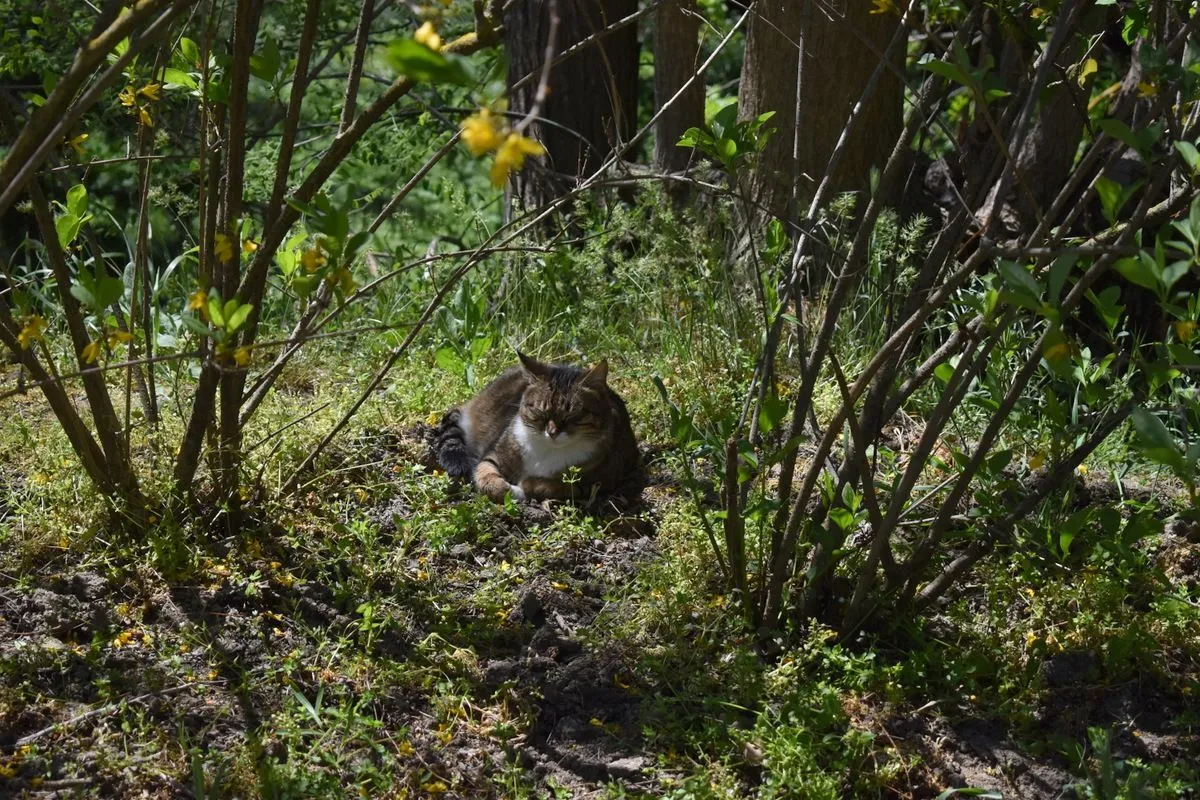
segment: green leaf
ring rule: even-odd
[[[214,291],[210,295],[208,307],[210,321],[218,328],[224,328],[226,323],[225,317],[223,311],[223,305],[218,294]]]
[[[189,62],[198,66],[200,62],[200,50],[196,42],[186,37],[181,37],[179,44],[180,52]]]
[[[1026,294],[1035,299],[1040,298],[1042,291],[1041,286],[1023,266],[1011,261],[1001,260],[998,265],[1001,277],[1008,286],[1014,290]]]
[[[434,51],[424,45],[409,38],[395,40],[388,48],[387,57],[389,62],[397,72],[404,75],[414,82],[450,83],[467,87],[472,83],[472,79],[462,61]]]
[[[178,69],[172,68],[165,68],[163,74],[163,81],[165,86],[169,88],[177,86],[192,90],[198,89],[198,85],[195,79],[188,73]]]
[[[199,335],[206,337],[212,335],[212,330],[198,318],[190,314],[181,317],[181,322],[186,328]]]
[[[65,250],[74,240],[77,236],[81,227],[82,221],[80,217],[74,214],[69,213],[58,217],[55,221],[55,227],[60,248]]]
[[[1175,438],[1158,417],[1140,406],[1132,411],[1132,420],[1140,444],[1145,455],[1152,460],[1170,468],[1182,477],[1186,472],[1186,463]]]
[[[91,309],[99,308],[96,302],[95,296],[88,287],[80,283],[73,283],[70,288],[70,294],[74,297],[83,305]]]
[[[1191,171],[1195,173],[1200,163],[1200,152],[1194,144],[1184,141],[1174,142],[1174,146],[1186,163]]]
[[[846,509],[841,507],[836,507],[829,510],[828,514],[830,521],[842,531],[848,531],[854,523],[854,517],[853,513]]]
[[[928,71],[954,82],[969,88],[973,86],[973,80],[970,74],[957,65],[939,60],[935,60],[919,65]]]
[[[465,370],[465,363],[451,347],[444,347],[437,350],[434,355],[435,361],[441,368],[457,376],[462,377]]]
[[[237,306],[233,313],[227,314],[226,323],[226,330],[231,333],[236,332],[245,322],[253,310],[253,304],[243,304]]]
[[[1057,257],[1050,268],[1048,278],[1049,302],[1057,307],[1065,282],[1077,260],[1077,256],[1073,254],[1067,254]]]
[[[758,425],[761,432],[765,434],[775,429],[787,414],[788,406],[787,402],[773,393],[769,393],[764,398],[759,412]]]
[[[108,276],[103,276],[97,279],[94,289],[96,300],[99,305],[97,310],[108,307],[117,302],[123,295],[125,291],[125,283],[119,278]]]
[[[1121,185],[1115,181],[1106,177],[1099,177],[1094,184],[1101,203],[1102,213],[1110,225],[1115,223],[1116,217],[1123,205],[1122,200],[1123,191]]]
[[[1144,251],[1137,256],[1121,258],[1115,262],[1113,268],[1130,282],[1147,289],[1158,290],[1160,279],[1155,259]]]
[[[280,68],[282,61],[278,43],[274,38],[268,38],[259,53],[252,54],[250,58],[250,70],[253,75],[264,81],[269,83],[273,82]]]
[[[1137,136],[1126,123],[1118,119],[1112,118],[1099,120],[1096,125],[1106,134],[1124,143],[1130,147],[1140,152],[1142,149],[1142,145]]]
[[[86,213],[88,205],[88,195],[86,187],[82,184],[77,184],[69,189],[66,196],[66,206],[69,213],[82,218]]]

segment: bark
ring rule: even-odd
[[[763,0],[751,14],[739,87],[739,117],[744,120],[753,119],[769,111],[776,112],[768,126],[776,129],[747,178],[746,189],[753,203],[775,217],[790,219],[794,216],[793,186],[797,169],[794,149],[796,124],[796,88],[799,60],[798,56],[803,16],[813,16],[813,0]],[[800,11],[799,6],[809,6],[806,12]]]
[[[749,30],[739,92],[739,117],[746,121],[770,110],[776,113],[769,125],[777,129],[753,170],[749,183],[751,197],[773,215],[791,219],[814,196],[844,127],[901,20],[894,14],[871,14],[872,5],[854,0],[768,0],[759,3]],[[833,193],[868,190],[872,169],[882,169],[903,126],[903,52],[897,52],[891,68],[886,70],[850,136],[831,183]],[[803,63],[797,56],[803,46]]]
[[[661,109],[673,97],[695,72],[697,65],[699,25],[695,0],[669,0],[655,12],[653,45],[655,66],[654,85],[656,109]],[[655,127],[654,166],[659,171],[676,172],[687,169],[692,152],[676,144],[687,128],[702,126],[704,119],[704,83],[697,80],[663,113]]]
[[[600,166],[620,141],[627,141],[635,133],[638,50],[636,26],[630,25],[598,37],[550,69],[547,94],[538,121],[530,130],[546,148],[545,159],[529,159],[524,170],[513,175],[513,196],[527,207],[537,207],[553,200]],[[510,89],[528,74],[539,75],[545,62],[551,11],[556,10],[560,19],[555,46],[556,55],[638,10],[636,0],[515,0],[504,15],[505,44],[509,57],[508,85]],[[539,81],[533,80],[510,92],[510,110],[519,117],[535,109]]]
[[[798,197],[807,199],[815,191],[844,126],[901,21],[895,13],[872,14],[873,4],[859,0],[829,0],[815,4],[804,37],[803,82],[799,105],[797,150],[799,175]],[[834,173],[832,187],[836,193],[868,191],[872,170],[882,170],[903,127],[903,47],[891,61],[896,70],[886,69],[859,122],[852,129],[843,158]],[[882,203],[892,204],[897,197],[884,197]]]

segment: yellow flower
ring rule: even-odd
[[[875,7],[869,14],[876,15],[891,13],[899,13],[894,1],[895,0],[873,0],[873,4]]]
[[[502,141],[501,136],[497,129],[497,121],[488,108],[481,108],[479,113],[464,120],[461,126],[463,140],[474,157],[479,157],[499,147]]]
[[[233,241],[229,236],[223,233],[217,233],[215,236],[215,242],[214,251],[218,259],[224,263],[233,259],[234,251]]]
[[[1138,92],[1140,98],[1147,98],[1156,96],[1159,92],[1158,88],[1148,82],[1143,81],[1138,84]]]
[[[244,345],[235,349],[233,356],[234,360],[238,366],[243,367],[247,366],[251,362],[252,349],[252,345]]]
[[[137,91],[139,94],[153,101],[156,101],[160,99],[161,84],[150,82]]]
[[[83,144],[89,139],[89,133],[82,133],[70,139],[68,143],[75,151],[78,156],[82,157],[85,153]]]
[[[1195,320],[1182,320],[1175,323],[1175,331],[1177,336],[1181,342],[1190,342],[1196,332],[1198,324]]]
[[[203,320],[207,322],[208,318],[208,294],[202,289],[197,289],[188,296],[187,304],[187,308],[192,311]]]
[[[306,272],[311,273],[315,272],[318,268],[326,263],[326,257],[319,247],[314,246],[302,252],[301,257],[301,263]]]
[[[109,348],[113,348],[131,341],[133,337],[129,332],[121,330],[112,330],[107,335],[107,340]]]
[[[1035,471],[1041,468],[1045,462],[1045,455],[1039,452],[1029,459],[1028,465],[1030,470]]]
[[[497,151],[490,175],[493,185],[498,188],[503,186],[511,171],[522,169],[526,155],[539,156],[544,155],[545,151],[542,145],[533,140],[516,133],[511,133]]]
[[[426,21],[423,25],[418,28],[413,37],[417,42],[426,46],[435,51],[440,50],[442,46],[442,40],[436,31],[431,21]]]
[[[132,107],[136,102],[136,93],[132,86],[126,86],[120,93],[118,99],[123,106]]]
[[[96,362],[101,352],[101,343],[98,339],[86,345],[80,352],[80,357],[83,362],[88,364],[92,364]]]
[[[40,315],[34,313],[23,318],[23,325],[18,337],[19,346],[23,349],[27,349],[31,342],[44,339],[44,333],[48,326],[46,320]]]
[[[139,122],[146,127],[153,127],[154,123],[152,118],[146,108],[138,106],[138,114]]]
[[[1081,476],[1085,476],[1088,474],[1089,470],[1086,464],[1081,464],[1076,467],[1076,473]]]
[[[1044,354],[1045,358],[1051,360],[1063,358],[1070,354],[1070,347],[1068,343],[1064,341],[1060,341],[1051,345],[1045,349]]]
[[[252,253],[258,250],[259,244],[252,239],[246,238],[242,244],[243,253]]]
[[[414,754],[415,750],[409,741],[405,740],[400,743],[397,749],[400,755],[405,756],[410,756]]]
[[[440,794],[448,791],[448,787],[444,782],[435,780],[422,785],[423,790],[431,794]]]

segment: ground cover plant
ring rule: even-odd
[[[731,3],[532,0],[485,2],[112,0],[82,5],[0,4],[0,348],[0,797],[1190,797],[1200,790],[1200,496],[1197,489],[1200,339],[1200,9],[1195,2],[1128,0]],[[430,444],[437,419],[514,361],[517,348],[540,359],[610,364],[609,382],[628,401],[648,480],[639,502],[619,507],[487,501],[441,473]]]

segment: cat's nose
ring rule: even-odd
[[[559,431],[557,426],[555,422],[551,420],[547,422],[545,430],[546,435],[552,438],[554,438],[558,435]]]

